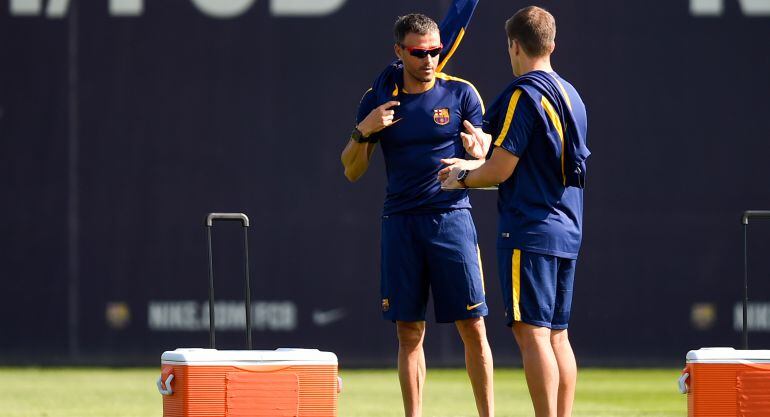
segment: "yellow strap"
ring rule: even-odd
[[[564,151],[565,145],[563,129],[560,119],[555,109],[551,103],[550,103],[544,95],[541,99],[541,104],[546,112],[558,133],[560,139],[561,145],[561,168],[562,172],[563,182],[566,186],[565,163],[565,153]]]
[[[493,144],[496,146],[500,146],[504,140],[507,134],[514,116],[514,115],[518,100],[522,93],[522,90],[516,89],[511,96],[506,113],[504,121],[503,127],[500,134]]]
[[[443,60],[439,64],[436,69],[436,72],[441,72],[442,70],[454,53],[463,39],[465,32],[464,28],[461,28],[459,33],[455,41],[450,50]]]

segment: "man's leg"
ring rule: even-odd
[[[544,327],[533,326],[522,322],[514,322],[513,327],[513,332],[522,354],[524,369],[528,387],[535,411],[536,417],[555,417],[557,413],[557,401],[559,386],[559,370],[556,357],[551,344],[551,329]]]
[[[398,363],[398,371],[406,417],[422,417],[422,395],[426,373],[426,367],[423,346],[425,331],[425,321],[411,322],[397,321],[397,333],[399,342]]]
[[[493,372],[493,361],[491,351],[487,339],[485,325],[483,318],[471,318],[455,322],[465,347],[465,356],[466,368],[472,385],[478,412],[480,417],[490,417],[494,415]]]
[[[422,255],[421,216],[414,215],[392,215],[383,217],[382,223],[381,284],[381,302],[384,319],[396,323],[397,338],[399,342],[398,361],[398,372],[406,417],[420,417],[422,413],[422,395],[426,371],[423,343],[425,332],[425,311],[428,299],[428,281],[424,278],[426,266]]]
[[[481,257],[477,242],[477,235],[470,211],[466,209],[459,209],[433,215],[433,233],[425,255],[431,260],[428,266],[428,270],[437,321],[443,323],[455,323],[465,347],[466,368],[471,382],[479,415],[485,417],[494,415],[492,368],[492,355],[486,336],[486,331],[483,318],[488,312],[484,291],[483,272]]]
[[[568,332],[566,328],[568,324],[571,310],[576,264],[577,260],[558,258],[557,286],[555,312],[552,323],[551,343],[559,369],[559,381],[557,413],[558,417],[570,417],[572,413],[577,377],[577,369],[575,357],[568,336]]]
[[[552,330],[551,335],[551,343],[557,362],[559,374],[559,379],[557,409],[557,417],[571,417],[575,391],[577,375],[577,369],[575,357],[568,338],[568,334],[566,329],[563,330]]]

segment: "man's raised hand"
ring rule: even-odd
[[[389,101],[372,110],[361,123],[358,124],[358,128],[362,133],[365,138],[393,124],[394,110],[390,109],[401,104],[397,101]]]
[[[477,159],[484,159],[486,156],[492,141],[491,135],[484,133],[482,129],[476,128],[473,124],[466,120],[462,121],[467,132],[461,132],[460,135],[462,139],[464,148],[469,155]]]

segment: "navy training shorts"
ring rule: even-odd
[[[488,311],[485,300],[482,266],[474,224],[469,209],[457,209],[439,213],[390,215],[382,217],[381,268],[381,306],[384,319],[394,321],[424,321],[430,288],[433,297],[436,322],[447,323],[465,319],[486,316]]]
[[[512,326],[514,321],[556,330],[567,329],[571,311],[576,260],[524,251],[518,249],[498,248],[498,264],[501,287],[508,326]]]

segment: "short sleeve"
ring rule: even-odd
[[[356,124],[362,122],[366,117],[376,106],[375,95],[371,88],[365,92],[360,101],[358,108],[356,120]]]
[[[363,95],[359,104],[356,119],[356,124],[361,123],[369,114],[373,109],[377,107],[376,100],[376,96],[370,87]],[[369,138],[376,140],[378,133],[373,133]]]
[[[463,101],[462,115],[462,119],[470,121],[475,127],[482,127],[483,111],[483,102],[477,90],[470,84],[468,84],[468,88],[465,89]]]
[[[526,96],[522,94],[522,90],[516,89],[507,101],[507,107],[503,116],[501,112],[501,126],[497,137],[493,135],[494,145],[501,147],[517,156],[521,157],[528,145],[535,123],[536,110]]]

